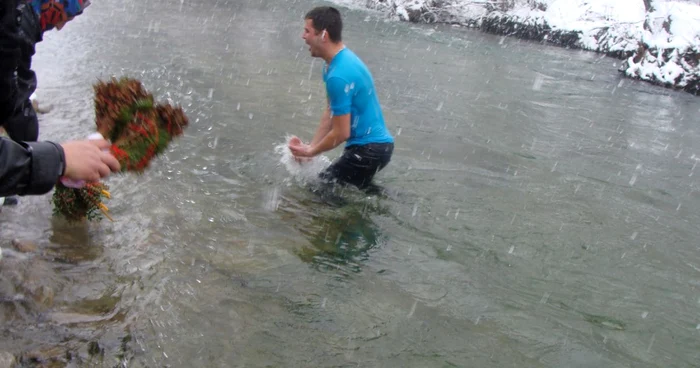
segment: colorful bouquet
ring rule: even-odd
[[[122,172],[134,172],[140,174],[149,167],[151,160],[165,150],[174,137],[181,136],[188,123],[188,119],[180,107],[173,107],[168,104],[156,104],[152,95],[146,91],[139,80],[124,78],[117,80],[113,78],[110,82],[99,82],[94,86],[97,133],[112,143],[110,151],[120,163]],[[70,221],[99,220],[102,214],[112,220],[108,213],[108,209],[103,203],[104,198],[111,198],[107,186],[100,182],[76,182],[63,177],[57,185],[53,195],[54,215],[63,217]]]

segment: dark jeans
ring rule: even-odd
[[[373,177],[390,162],[394,147],[394,143],[372,143],[364,145],[355,145],[346,147],[341,157],[320,174],[320,178],[325,181],[334,182],[353,185],[362,190],[368,191],[377,188],[372,182]]]

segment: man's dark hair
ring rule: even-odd
[[[336,43],[342,41],[342,21],[340,12],[336,8],[328,6],[320,6],[311,10],[305,15],[305,19],[311,19],[314,29],[319,32],[326,30],[327,34],[331,41]]]

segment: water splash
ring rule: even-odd
[[[273,212],[277,210],[279,206],[280,202],[279,193],[279,188],[275,187],[267,192],[265,195],[265,199],[263,203],[263,208],[268,211]]]
[[[414,300],[414,302],[407,316],[407,318],[411,318],[414,314],[417,306],[418,301],[416,300]]]
[[[280,156],[279,161],[286,169],[292,178],[293,178],[299,182],[304,183],[311,181],[318,177],[318,174],[331,163],[330,159],[323,155],[319,155],[306,162],[300,163],[296,161],[288,146],[288,144],[292,137],[291,135],[286,137],[285,142],[275,146],[274,150],[276,154]]]
[[[637,174],[634,174],[631,178],[629,182],[629,185],[632,186],[634,185],[637,179]]]
[[[537,91],[541,90],[544,80],[544,79],[542,76],[538,74],[536,77],[532,87],[532,90]]]

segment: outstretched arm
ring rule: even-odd
[[[62,176],[75,180],[81,180],[94,181],[107,176],[112,172],[117,172],[121,169],[119,163],[113,155],[105,150],[110,147],[110,142],[103,140],[94,140],[74,141],[58,144],[51,142],[17,142],[4,138],[0,138],[0,196],[18,195],[37,195],[44,194],[50,191]]]

